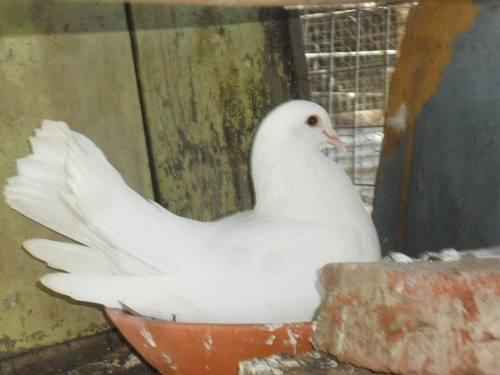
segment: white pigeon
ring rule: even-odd
[[[282,104],[265,117],[255,136],[251,161],[256,201],[255,208],[214,222],[201,222],[177,216],[155,203],[145,199],[128,187],[100,150],[86,137],[69,129],[65,123],[45,120],[30,140],[33,154],[17,161],[18,175],[9,179],[4,191],[7,203],[22,214],[78,242],[77,244],[40,239],[27,240],[24,244],[25,250],[51,267],[65,272],[46,275],[40,280],[48,288],[77,300],[92,302],[114,308],[127,307],[145,316],[188,322],[223,323],[272,323],[309,321],[322,300],[317,273],[327,262],[374,261],[380,258],[379,241],[373,224],[350,180],[341,167],[319,150],[327,144],[339,147],[341,143],[325,110],[312,102],[295,100]]]

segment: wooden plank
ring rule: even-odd
[[[111,330],[89,337],[72,340],[45,348],[24,353],[14,357],[0,361],[0,374],[5,375],[42,374],[58,374],[87,375],[93,374],[140,375],[152,375],[158,373],[153,368],[142,362],[136,354],[132,352],[116,330]]]
[[[303,20],[300,18],[302,13],[300,9],[289,9],[288,12],[289,36],[293,59],[292,59],[295,72],[295,79],[297,88],[298,98],[310,100],[311,98],[311,83],[310,74],[306,57],[304,52],[306,51],[304,36],[304,29]]]
[[[0,156],[0,179],[2,186],[7,178],[15,173],[15,159],[26,155],[29,151],[27,139],[43,118],[66,120],[74,129],[84,132],[101,147],[132,187],[151,196],[150,179],[129,37],[123,5],[116,4],[77,3],[53,1],[12,1],[0,1]],[[100,310],[49,294],[37,284],[38,278],[50,271],[45,265],[29,256],[20,247],[23,240],[35,237],[60,238],[49,231],[23,217],[6,206],[2,201],[0,208],[0,236],[2,240],[0,251],[0,359],[18,352],[94,333],[106,328],[107,324]]]
[[[250,146],[255,128],[268,110],[277,104],[294,96],[294,81],[286,11],[278,9],[260,10],[253,8],[209,8],[132,5],[132,10],[137,48],[138,66],[144,97],[145,117],[150,131],[156,177],[159,188],[159,201],[177,213],[201,219],[209,219],[240,210],[251,206],[251,187],[248,164]]]

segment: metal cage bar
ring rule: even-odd
[[[324,106],[329,112],[337,131],[347,146],[344,154],[334,155],[338,163],[342,165],[352,179],[367,205],[371,205],[383,134],[384,117],[387,104],[390,78],[396,62],[399,44],[408,12],[415,2],[388,4],[356,5],[338,7],[304,8],[301,16],[304,32],[305,56],[309,72],[310,91],[313,100]]]

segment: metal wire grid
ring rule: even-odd
[[[394,68],[407,14],[414,3],[407,2],[398,4],[306,9],[302,15],[304,34],[305,53],[308,66],[312,100],[327,108],[338,132],[346,145],[346,152],[335,156],[337,160],[351,177],[365,202],[371,205],[383,134],[383,124],[390,78]]]

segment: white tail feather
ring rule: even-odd
[[[41,283],[50,289],[79,301],[96,303],[113,308],[121,308],[125,305],[142,315],[168,320],[172,319],[172,312],[175,312],[177,318],[184,321],[195,320],[204,314],[198,308],[169,290],[169,276],[131,276],[109,275],[97,275],[54,273],[46,275],[41,278]],[[167,294],[168,299],[159,297]]]
[[[145,315],[169,319],[172,311],[182,320],[193,320],[207,315],[180,296],[173,288],[185,287],[190,284],[185,279],[177,280],[172,274],[191,268],[185,260],[189,258],[190,250],[199,251],[203,236],[210,227],[202,223],[178,217],[155,203],[146,200],[127,186],[121,176],[109,163],[101,151],[87,138],[70,130],[64,122],[44,121],[31,140],[33,154],[18,161],[17,166],[18,175],[9,179],[4,191],[6,201],[14,210],[80,243],[75,244],[39,239],[28,240],[23,245],[31,255],[46,262],[49,266],[70,273],[60,273],[44,276],[41,280],[48,288],[81,301],[91,302],[118,308],[124,304]]]
[[[48,266],[60,270],[73,273],[98,274],[113,274],[114,265],[107,256],[100,251],[82,245],[59,242],[43,239],[31,239],[23,243],[23,247],[33,256],[46,262]]]
[[[44,120],[40,129],[36,129],[35,136],[30,138],[33,154],[17,161],[17,169],[18,175],[9,179],[4,189],[7,204],[24,215],[86,246],[38,240],[26,243],[27,250],[53,267],[71,272],[104,273],[140,274],[159,274],[155,262],[147,263],[135,254],[119,248],[110,243],[103,232],[95,228],[100,225],[98,221],[89,221],[85,214],[85,203],[80,200],[79,195],[97,203],[105,209],[113,209],[108,202],[113,194],[119,194],[120,190],[129,190],[118,172],[109,164],[101,151],[87,138],[70,130],[64,122]],[[143,200],[143,206],[151,206],[147,201]],[[84,250],[88,252],[88,258],[83,254]],[[88,269],[94,263],[94,271]],[[56,257],[62,257],[59,262]]]

